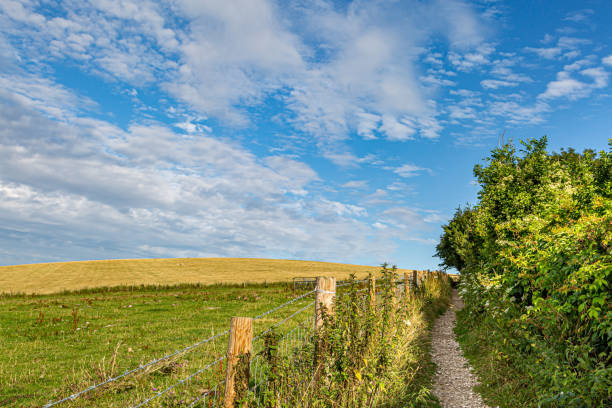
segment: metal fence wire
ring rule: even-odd
[[[42,407],[49,408],[68,401],[73,401],[87,393],[106,386],[130,375],[144,370],[201,346],[229,334],[229,330],[222,332],[175,351],[117,375],[99,383],[90,386],[80,391],[58,400],[49,402]],[[164,395],[178,386],[188,383],[194,378],[224,360],[224,355],[183,379],[158,392],[150,397],[135,405],[131,408],[139,408],[144,406]],[[221,406],[223,381],[195,398],[189,406],[212,407]],[[283,319],[270,326],[253,338],[253,342],[260,339],[268,332],[286,323],[296,316],[314,306],[314,300]],[[253,320],[259,320],[314,294],[316,290],[311,290],[263,313],[253,318]],[[297,340],[306,338],[307,329],[299,324],[283,337],[283,349],[285,353],[289,349],[286,343],[288,335],[293,343],[297,345]],[[314,321],[312,317],[303,320],[314,327]],[[259,364],[258,359],[255,364]]]
[[[268,365],[262,354],[263,348],[262,341],[265,335],[273,330],[280,330],[282,337],[278,340],[277,349],[280,359],[285,359],[291,356],[296,350],[300,350],[313,339],[315,322],[314,313],[304,313],[308,310],[314,310],[315,301],[312,300],[286,317],[274,323],[253,337],[253,348],[259,348],[250,362],[251,381],[249,386],[259,407],[261,394],[268,382]],[[139,366],[61,399],[47,403],[43,408],[49,408],[67,401],[72,401],[87,393],[119,380],[132,374],[143,370],[181,354],[186,353],[198,347],[229,334],[227,330]],[[223,380],[213,386],[201,391],[199,395],[195,396],[188,407],[222,407],[225,384]],[[181,385],[190,383],[193,379],[226,359],[226,355],[213,361],[184,378],[131,407],[140,408],[154,401],[167,394],[172,390]],[[316,293],[318,289],[313,289],[284,303],[254,317],[254,321],[260,320],[299,301],[304,300]],[[368,279],[359,280],[339,281],[335,288],[367,284]],[[407,283],[402,280],[395,283],[399,288]],[[366,292],[368,287],[357,289],[357,293]],[[342,291],[337,295],[342,295]]]

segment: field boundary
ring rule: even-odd
[[[358,280],[340,281],[336,284],[336,279],[332,277],[316,277],[315,289],[306,292],[254,317],[233,317],[229,329],[126,371],[99,383],[90,386],[63,398],[48,402],[43,408],[54,407],[70,401],[74,401],[85,395],[98,389],[102,390],[108,385],[138,372],[204,345],[224,336],[228,336],[228,353],[210,362],[190,375],[158,392],[131,408],[140,408],[161,397],[182,384],[187,383],[205,371],[225,363],[225,378],[196,397],[188,407],[191,407],[200,402],[209,407],[226,406],[233,406],[236,392],[232,391],[236,386],[233,381],[240,359],[249,356],[245,367],[242,363],[243,377],[254,378],[254,385],[247,389],[257,395],[267,381],[260,354],[256,354],[251,358],[254,343],[262,341],[268,333],[310,310],[310,314],[297,323],[295,327],[282,336],[279,346],[285,354],[296,348],[312,342],[323,323],[325,314],[333,313],[337,288],[358,285],[364,286],[356,292],[368,296],[375,301],[380,292],[376,292],[375,278]],[[409,273],[404,273],[402,279],[397,279],[395,295],[399,298],[410,295],[411,291],[420,287],[428,274],[441,272],[421,271],[413,271]],[[251,322],[265,318],[297,302],[307,300],[310,296],[315,298],[288,316],[272,324],[254,336]],[[236,331],[234,325],[235,319],[242,319],[251,327],[250,331]],[[237,342],[244,346],[239,353],[232,352],[232,344]],[[231,382],[231,387],[225,386]],[[224,392],[221,396],[222,387]]]

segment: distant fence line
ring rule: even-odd
[[[132,407],[139,408],[162,396],[178,386],[183,384],[226,359],[226,372],[224,380],[195,398],[189,406],[191,407],[200,402],[209,407],[218,407],[221,403],[225,407],[233,407],[235,395],[233,391],[236,366],[237,361],[240,356],[251,353],[253,342],[262,338],[266,333],[283,324],[314,306],[314,312],[281,338],[281,354],[285,354],[311,340],[313,336],[323,324],[322,309],[333,310],[336,293],[336,289],[350,285],[368,283],[368,279],[336,281],[334,277],[293,277],[293,288],[313,287],[315,288],[255,317],[232,317],[229,329],[139,366],[61,399],[49,402],[42,408],[49,408],[65,402],[75,400],[83,395],[178,355],[189,351],[224,336],[229,335],[227,354],[211,362],[185,378],[171,385]],[[269,315],[313,294],[315,299],[285,318],[275,323],[253,337],[253,322]],[[430,270],[415,270],[403,274],[403,279],[398,279],[393,283],[398,286],[400,296],[421,285]],[[249,389],[256,393],[265,382],[261,371],[260,355],[256,355],[254,359],[249,360],[247,378],[253,373],[255,385]],[[376,296],[374,281],[357,292],[363,292],[369,289],[371,298]],[[220,385],[224,385],[223,396],[220,392]]]

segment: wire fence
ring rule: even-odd
[[[286,317],[270,325],[253,337],[253,347],[258,350],[253,353],[253,357],[250,362],[251,383],[249,389],[254,394],[256,402],[260,400],[259,395],[268,379],[267,374],[268,366],[262,354],[262,340],[266,334],[285,325],[284,332],[278,343],[278,351],[280,358],[284,358],[303,347],[314,338],[315,330],[315,322],[314,313],[304,313],[313,308],[316,301],[312,300]],[[73,401],[85,394],[104,387],[130,375],[144,370],[220,338],[229,334],[229,329],[178,350],[127,371],[121,374],[91,386],[64,398],[47,403],[43,408],[49,408],[68,401]],[[141,408],[169,393],[181,385],[188,384],[197,377],[226,360],[226,356],[222,356],[180,380],[136,404],[131,408]],[[193,398],[189,407],[216,407],[221,406],[225,387],[224,380],[220,380],[211,387],[206,388]],[[336,292],[331,292],[314,289],[293,298],[284,303],[254,317],[253,321],[257,321],[267,317],[278,311],[310,297],[318,292],[337,294],[342,297],[344,291]],[[345,281],[337,283],[336,288],[360,286],[367,283],[369,279]],[[400,279],[396,285],[415,284]],[[367,291],[368,286],[355,291],[359,293]]]
[[[112,383],[134,374],[145,370],[179,355],[189,352],[198,347],[229,334],[229,330],[222,332],[175,351],[126,371],[116,376],[108,378],[104,381],[94,384],[80,391],[74,393],[64,398],[49,402],[42,407],[49,408],[69,401],[73,401],[86,394],[109,385]],[[223,361],[227,357],[223,356],[199,369],[187,377],[169,386],[150,397],[137,404],[132,406],[132,408],[139,408],[144,406],[164,395],[179,386],[187,383],[199,375]],[[194,406],[199,402],[203,403],[207,402],[210,404],[204,406],[216,406],[220,395],[221,383],[219,383],[196,398],[190,406]],[[253,320],[260,320],[274,313],[314,294],[316,290],[311,290],[263,313],[253,317]],[[277,322],[270,326],[253,338],[253,341],[263,338],[264,335],[274,329],[286,323],[299,314],[314,306],[314,300],[287,317]]]

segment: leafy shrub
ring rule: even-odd
[[[612,260],[610,245],[612,234],[612,153],[603,151],[598,154],[589,150],[579,154],[571,150],[550,154],[546,151],[547,141],[545,137],[524,142],[519,155],[511,144],[493,150],[486,166],[476,165],[473,171],[481,186],[476,206],[457,210],[454,217],[444,229],[437,251],[445,267],[456,267],[461,273],[460,291],[466,303],[466,313],[472,324],[485,324],[491,331],[491,338],[500,333],[497,349],[517,366],[524,366],[522,371],[531,377],[541,406],[587,407],[612,406],[612,308],[611,304]]]

